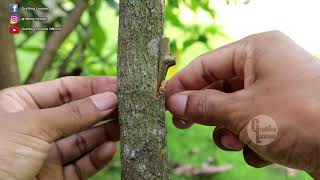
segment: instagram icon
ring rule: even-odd
[[[19,17],[15,15],[12,15],[10,18],[10,24],[13,24],[11,25],[16,24],[17,24],[19,20]]]

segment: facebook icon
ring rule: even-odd
[[[18,4],[9,4],[9,12],[13,13],[17,13],[18,11]]]

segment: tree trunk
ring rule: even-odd
[[[13,35],[9,34],[9,7],[8,9],[10,2],[8,1],[4,1],[2,0],[0,3],[0,57],[0,89],[2,89],[16,85],[20,84],[19,78],[19,74],[18,67],[16,59],[16,55],[13,37]]]
[[[122,174],[122,180],[165,180],[169,179],[169,172],[167,156],[165,112],[165,106],[163,93],[158,94],[158,85],[157,80],[159,73],[160,45],[163,33],[164,0],[120,0],[120,19],[119,38],[118,61],[118,86],[119,108],[119,115],[121,130],[121,152]]]

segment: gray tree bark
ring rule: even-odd
[[[10,3],[9,1],[1,1],[0,4],[0,58],[0,89],[2,89],[16,85],[20,84],[19,76],[19,72],[16,57],[16,53],[14,43],[13,35],[9,34],[9,14],[8,7]]]
[[[163,93],[158,94],[158,87],[157,78],[159,75],[160,43],[163,33],[164,0],[120,0],[120,19],[119,38],[118,61],[118,86],[119,108],[119,115],[121,130],[121,152],[122,174],[122,180],[165,180],[169,179],[169,172],[167,156],[165,112],[165,106]]]

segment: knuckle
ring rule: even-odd
[[[80,168],[78,164],[76,163],[78,162],[76,162],[72,164],[73,169],[76,176],[78,180],[82,180],[83,178],[82,177],[82,173]]]
[[[69,103],[68,106],[69,110],[71,113],[71,117],[73,121],[78,122],[82,120],[82,116],[83,116],[80,109],[78,105],[71,103]]]
[[[79,151],[81,155],[82,156],[88,152],[88,147],[86,139],[84,137],[78,133],[74,136],[76,136],[76,138],[75,142],[76,146]]]
[[[63,77],[58,79],[59,81],[68,82],[73,82],[77,81],[80,77],[72,76],[65,76],[67,77]]]
[[[270,31],[269,34],[275,36],[284,36],[284,33],[278,30],[272,30],[274,31]]]
[[[243,39],[243,40],[249,49],[251,49],[255,47],[258,47],[267,43],[274,42],[278,41],[286,37],[286,35],[280,31],[277,30],[271,31],[255,34],[250,35]]]
[[[224,110],[224,112],[226,112],[228,119],[231,119],[233,123],[230,123],[230,127],[227,128],[229,128],[240,134],[242,133],[245,128],[248,122],[249,118],[250,111],[251,111],[249,107],[247,98],[245,94],[239,93],[230,93],[226,102],[230,104],[224,108],[229,108]]]
[[[208,117],[209,119],[211,115],[210,111],[214,108],[214,102],[210,100],[210,90],[204,90],[200,93],[195,94],[197,95],[190,95],[188,100],[187,107],[187,113],[192,113],[188,115],[192,118],[196,118],[200,120],[208,120]]]
[[[63,153],[61,148],[58,142],[56,140],[54,143],[53,141],[53,146],[56,150],[59,158],[60,158],[61,162],[64,163],[65,161],[64,153]]]
[[[241,59],[246,59],[247,63],[258,66],[261,63],[256,63],[261,61],[266,58],[262,58],[267,56],[264,56],[275,52],[275,46],[279,46],[286,42],[289,38],[283,33],[279,31],[268,31],[270,32],[258,33],[260,34],[255,34],[248,36],[241,40],[240,41],[238,48],[238,52],[241,52],[240,55],[236,56],[238,60]],[[240,56],[241,58],[237,57]],[[272,46],[269,45],[272,44]],[[234,61],[237,62],[239,61]]]
[[[102,167],[97,164],[97,162],[96,158],[97,158],[95,153],[94,152],[94,151],[90,153],[89,156],[89,161],[91,164],[91,165],[95,171],[97,171],[101,169]]]
[[[281,31],[275,30],[276,31],[271,31],[266,33],[264,36],[265,39],[270,42],[270,41],[275,42],[281,42],[282,40],[287,38],[287,36],[283,33]]]
[[[243,39],[242,43],[242,47],[245,51],[245,53],[246,51],[248,55],[249,53],[250,52],[255,52],[256,49],[260,47],[263,41],[263,38],[261,34],[254,34],[252,35],[251,35]]]
[[[70,84],[67,82],[71,81],[68,79],[72,77],[65,77],[63,78],[58,79],[58,80],[60,84],[59,88],[58,89],[60,101],[63,103],[68,103],[72,101],[72,94],[69,89],[68,90],[67,84]]]
[[[197,107],[199,113],[200,113],[202,121],[203,120],[208,120],[208,119],[210,115],[209,114],[211,113],[209,113],[210,108],[213,108],[215,107],[212,107],[212,104],[208,104],[211,102],[207,99],[209,99],[209,95],[210,96],[208,91],[207,90],[205,91],[200,95]],[[209,109],[209,105],[210,107]]]
[[[274,38],[276,39],[280,37],[285,36],[285,34],[278,30],[274,30],[272,31],[268,31],[266,32],[253,34],[246,37],[245,39],[254,40],[258,40],[266,38]]]

